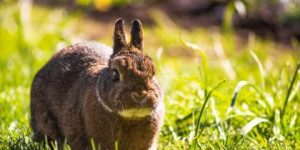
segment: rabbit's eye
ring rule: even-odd
[[[119,73],[115,68],[112,73],[112,77],[113,81],[117,82],[118,81],[120,80],[120,74]]]

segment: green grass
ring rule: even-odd
[[[153,17],[157,25],[153,27],[145,27],[145,51],[155,60],[158,70],[158,77],[165,91],[166,117],[159,139],[159,149],[300,149],[300,122],[299,118],[300,96],[300,47],[285,47],[268,40],[262,40],[253,35],[247,39],[238,37],[231,33],[223,33],[218,31],[199,28],[191,32],[183,30],[172,23],[168,18],[158,11],[153,11]],[[67,13],[60,9],[46,9],[35,6],[31,9],[27,9],[24,5],[8,4],[2,2],[0,6],[0,43],[1,47],[0,60],[0,149],[39,149],[44,147],[31,141],[31,133],[29,125],[29,95],[30,85],[34,75],[58,49],[75,42],[81,37],[90,37],[84,34],[84,27],[96,24],[77,13]],[[109,24],[98,22],[99,28],[103,28],[108,33],[102,33],[100,37],[96,39],[110,45],[113,26],[113,20]]]

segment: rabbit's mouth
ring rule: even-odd
[[[164,110],[164,104],[165,103],[161,102],[152,107],[136,108],[134,108],[124,109],[116,112],[122,117],[126,119],[134,120],[137,119],[142,119],[148,116],[149,116],[153,115],[157,113],[162,113]]]
[[[131,119],[136,119],[143,118],[151,114],[152,110],[152,108],[133,108],[129,109],[126,109],[119,111],[118,112],[119,115],[124,118]]]

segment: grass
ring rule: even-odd
[[[154,10],[152,15],[157,25],[153,27],[145,27],[145,51],[155,60],[158,70],[158,77],[165,90],[166,118],[159,139],[159,149],[300,149],[300,122],[299,118],[300,108],[300,68],[300,47],[285,47],[269,40],[262,40],[251,34],[248,39],[241,38],[232,33],[217,31],[219,30],[196,29],[191,32],[183,30],[161,13]],[[1,47],[0,66],[0,149],[48,149],[31,141],[31,133],[29,125],[29,95],[30,85],[34,75],[47,61],[60,48],[80,40],[79,37],[90,37],[84,33],[84,27],[96,24],[98,28],[103,28],[105,32],[96,38],[89,38],[111,45],[112,26],[113,20],[109,24],[90,21],[77,13],[67,13],[60,9],[49,9],[28,5],[22,3],[18,5],[6,2],[1,2],[0,9],[0,43]]]

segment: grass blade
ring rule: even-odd
[[[268,120],[263,118],[257,117],[255,118],[245,125],[241,130],[241,134],[245,136],[246,135],[256,126],[261,123],[268,122],[269,122]]]
[[[236,73],[234,69],[230,60],[226,57],[222,42],[221,41],[221,40],[218,34],[214,34],[213,38],[214,40],[214,50],[217,56],[220,60],[220,63],[228,77],[229,77],[230,80],[232,80],[236,79]]]
[[[300,82],[298,82],[295,86],[294,90],[292,91],[288,100],[289,103],[296,95],[299,91],[300,87]]]
[[[96,148],[95,143],[93,139],[91,139],[91,142],[92,150],[96,150]]]
[[[265,91],[265,78],[266,74],[262,64],[257,55],[252,51],[250,51],[250,53],[253,58],[257,64],[260,72],[261,84],[262,91]]]
[[[216,86],[211,89],[205,97],[204,104],[203,104],[200,112],[196,122],[195,137],[197,137],[198,135],[198,134],[200,123],[201,118],[205,107],[208,101],[211,96],[212,93],[223,84],[225,83],[225,80],[224,80],[220,82],[219,82]],[[193,145],[195,144],[196,138],[194,139],[194,143]],[[195,146],[194,147],[195,149]]]
[[[281,119],[282,121],[286,110],[286,108],[287,104],[293,88],[294,84],[295,84],[298,72],[298,71],[300,68],[300,62],[298,62],[297,66],[294,73],[292,80],[288,89],[287,94],[285,99],[284,104],[281,115]]]
[[[119,149],[118,142],[119,141],[115,141],[115,150],[118,150]]]
[[[231,100],[231,104],[230,107],[234,107],[236,100],[238,94],[241,89],[245,86],[249,84],[247,81],[241,80],[243,81],[238,82],[237,86],[235,87],[234,94]]]
[[[199,46],[184,39],[183,36],[180,36],[180,42],[186,47],[196,51],[200,53],[199,54],[202,60],[202,72],[201,76],[204,82],[205,89],[207,86],[207,80],[206,76],[208,68],[208,61],[207,56],[204,50],[202,50]]]
[[[221,138],[222,140],[226,140],[226,135],[224,131],[224,129],[222,125],[220,120],[221,120],[217,112],[217,110],[215,106],[215,102],[213,98],[211,101],[211,106],[213,115],[215,118],[216,124],[218,125],[218,129],[220,133]]]
[[[295,126],[297,118],[297,114],[295,114],[292,119],[290,123],[289,128],[291,129]]]

